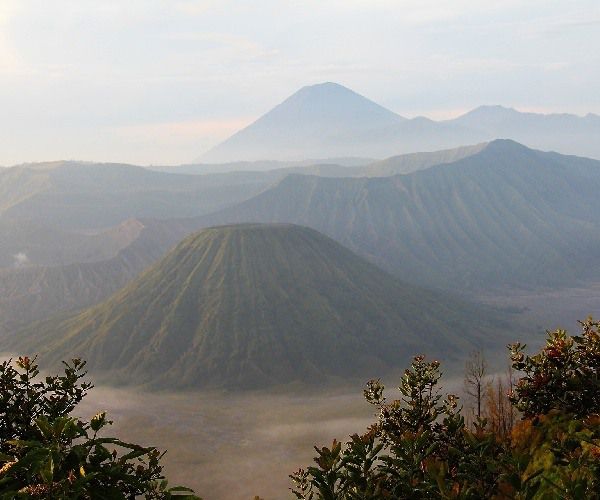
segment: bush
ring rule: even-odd
[[[14,367],[11,359],[0,364],[0,499],[22,498],[73,499],[130,499],[142,497],[147,499],[196,498],[188,488],[170,488],[162,473],[161,459],[163,454],[154,448],[124,442],[116,438],[99,436],[105,427],[111,424],[103,412],[86,421],[70,415],[93,386],[83,381],[85,362],[76,359],[64,364],[64,374],[46,377],[41,381],[36,359],[18,358]]]
[[[600,323],[590,318],[582,322],[582,335],[570,337],[565,330],[559,329],[548,333],[547,345],[535,356],[526,356],[523,351],[525,347],[518,343],[510,346],[510,356],[514,368],[525,374],[518,382],[511,401],[526,418],[548,413],[552,410],[573,414],[577,418],[584,418],[591,414],[600,413]]]
[[[316,448],[315,465],[298,471],[290,476],[294,484],[292,491],[298,499],[348,500],[353,499],[479,499],[484,498],[513,499],[600,499],[600,340],[599,323],[590,318],[582,323],[582,336],[571,337],[563,330],[549,331],[547,345],[535,356],[526,355],[522,344],[509,345],[512,368],[523,375],[508,398],[520,412],[521,420],[508,436],[483,419],[478,419],[472,429],[466,426],[454,395],[442,397],[439,390],[441,375],[438,362],[426,362],[422,356],[416,357],[400,382],[400,398],[388,403],[380,381],[370,381],[365,392],[366,400],[377,407],[377,421],[362,435],[353,435],[345,446],[335,440],[331,447]]]
[[[479,429],[476,433],[469,432],[457,404],[458,398],[453,395],[441,396],[438,385],[441,378],[439,361],[426,362],[424,356],[417,356],[404,374],[399,389],[402,397],[388,403],[384,395],[384,388],[378,380],[368,382],[364,397],[377,408],[377,420],[364,435],[354,435],[345,447],[335,441],[331,448],[316,448],[319,456],[315,458],[316,466],[301,469],[291,476],[294,483],[292,491],[298,499],[354,499],[403,498],[420,499],[443,498],[487,498],[498,491],[501,467],[497,463],[501,448],[494,436]]]

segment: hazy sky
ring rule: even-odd
[[[222,0],[117,0],[0,0],[0,165],[55,159],[76,159],[156,164],[187,162],[265,112],[304,85],[327,81],[339,82],[404,116],[451,117],[482,104],[501,104],[527,110],[600,113],[600,2],[596,0],[397,0],[232,1]]]

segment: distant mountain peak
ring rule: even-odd
[[[462,145],[484,142],[499,137],[509,137],[536,148],[594,157],[599,157],[597,141],[593,140],[600,126],[600,120],[596,115],[548,114],[525,112],[498,104],[480,106],[452,120],[435,121],[422,116],[409,120],[344,86],[334,82],[323,82],[302,87],[253,123],[209,151],[201,158],[201,162],[216,163],[267,160],[294,161],[312,158],[345,157],[368,157],[381,159],[402,154],[456,148]]]
[[[463,115],[463,117],[479,117],[483,116],[494,117],[507,117],[519,115],[520,113],[519,111],[513,108],[500,105],[481,105],[468,112]]]
[[[390,129],[406,121],[406,119],[346,87],[332,81],[303,87],[254,122],[208,152],[202,157],[202,161],[219,163],[243,160],[255,161],[268,159],[285,160],[301,160],[309,158],[320,158],[346,156],[361,156],[366,150],[359,145],[364,141],[380,142],[379,134],[383,130]]]
[[[332,98],[355,99],[367,101],[382,108],[388,113],[395,114],[390,111],[382,107],[371,100],[349,88],[336,82],[324,82],[305,86],[297,91],[284,102],[295,97],[312,98],[314,99],[322,97],[332,99]]]
[[[319,118],[325,120],[340,121],[350,119],[362,120],[383,119],[393,122],[397,122],[404,119],[380,105],[344,86],[333,82],[325,82],[303,87],[286,99],[272,110],[259,119],[256,123],[263,121],[267,118],[285,114],[285,118],[304,119],[310,119]],[[318,127],[320,123],[312,122],[312,127]]]
[[[497,149],[511,149],[528,150],[531,149],[522,144],[514,140],[506,138],[499,138],[488,142],[485,149],[490,149],[488,148]]]
[[[301,88],[298,92],[310,92],[333,91],[346,92],[350,93],[355,94],[355,92],[349,88],[335,82],[327,81],[329,82],[324,82],[305,86]]]
[[[507,138],[500,138],[488,142],[482,149],[480,153],[491,155],[495,158],[508,155],[522,157],[532,154],[536,154],[537,152],[518,142]]]
[[[501,105],[481,105],[457,118],[458,121],[464,118],[489,119],[517,119],[520,117],[533,117],[544,118],[553,117],[576,118],[581,118],[598,117],[591,112],[582,117],[573,113],[561,112],[548,112],[548,113],[528,111],[521,111],[514,108]]]

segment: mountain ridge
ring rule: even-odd
[[[537,151],[510,140],[497,140],[488,144],[477,153],[450,163],[435,165],[415,172],[388,177],[335,179],[310,176],[290,175],[271,188],[245,202],[204,217],[205,225],[248,222],[288,222],[311,227],[329,236],[408,282],[431,287],[465,287],[469,289],[493,286],[543,286],[576,281],[593,273],[600,246],[600,217],[595,209],[595,193],[600,187],[600,161]]]
[[[102,303],[81,312],[35,324],[7,340],[22,352],[39,351],[43,359],[54,363],[68,355],[84,356],[93,372],[118,372],[124,379],[170,387],[206,387],[255,388],[297,381],[321,383],[330,377],[362,377],[398,367],[416,353],[426,351],[436,355],[459,358],[466,347],[495,344],[499,317],[489,308],[475,306],[446,295],[403,284],[334,241],[313,230],[290,224],[266,225],[247,224],[213,227],[187,237],[157,264]]]
[[[498,105],[480,106],[454,119],[435,121],[426,117],[405,118],[338,84],[328,83],[303,88],[298,91],[253,122],[204,154],[201,160],[217,163],[245,160],[300,160],[313,157],[366,156],[380,159],[399,154],[455,148],[465,144],[481,143],[503,137],[512,139],[538,149],[556,150],[565,153],[600,158],[600,146],[594,138],[600,134],[600,122],[592,112],[582,117],[567,113],[545,114],[526,112]],[[569,130],[568,138],[563,132]]]
[[[33,220],[37,223],[72,231],[104,229],[113,226],[131,218],[171,218],[190,217],[205,214],[250,197],[268,186],[259,179],[241,179],[225,178],[219,174],[203,176],[158,172],[132,165],[67,162],[54,162],[50,165],[38,164],[34,167],[29,166],[13,167],[0,172],[0,217],[22,220]]]

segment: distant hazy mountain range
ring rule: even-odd
[[[273,161],[239,162],[216,164],[194,164],[171,167],[150,167],[154,170],[174,173],[197,174],[203,174],[207,173],[217,177],[215,170],[222,171],[221,174],[228,176],[233,175],[255,181],[263,180],[276,181],[290,174],[315,175],[327,177],[383,177],[403,173],[408,173],[442,163],[446,163],[457,160],[478,152],[486,146],[487,142],[479,144],[429,152],[411,153],[389,157],[383,160],[349,159],[344,158],[295,162]]]
[[[196,228],[193,221],[130,220],[101,235],[125,232],[129,234],[128,244],[123,246],[115,255],[102,260],[86,261],[74,261],[61,265],[42,265],[24,262],[18,267],[12,266],[0,269],[0,338],[33,321],[44,319],[60,312],[78,309],[97,303],[125,285],[132,279],[166,253],[168,249]],[[62,241],[66,252],[71,248],[72,240],[68,239]],[[135,234],[135,238],[131,239],[131,234]],[[105,242],[99,240],[103,247]],[[17,255],[28,255],[23,252]],[[58,237],[64,236],[59,232]]]
[[[302,164],[288,167],[284,162],[269,162],[270,170],[245,171],[194,175],[158,172],[130,165],[58,162],[22,165],[0,170],[0,267],[15,267],[25,265],[47,265],[54,266],[74,263],[95,262],[112,258],[135,238],[142,224],[124,223],[133,219],[168,219],[199,216],[231,206],[257,195],[291,174],[313,175],[331,177],[375,177],[406,173],[462,158],[481,150],[485,144],[442,151],[398,156],[360,166],[332,164]],[[194,172],[195,166],[186,166],[184,172]]]
[[[0,217],[0,268],[5,267],[19,268],[34,265],[48,265],[53,266],[76,262],[80,263],[100,261],[113,257],[122,249],[128,246],[138,238],[142,226],[136,220],[130,220],[105,230],[87,233],[66,230],[51,226],[38,219],[19,219],[8,216]]]
[[[206,176],[186,175],[157,172],[131,165],[70,162],[55,162],[17,166],[0,170],[0,217],[6,220],[35,220],[38,224],[72,230],[87,230],[112,226],[134,217],[174,218],[195,216],[213,211],[257,194],[269,185],[268,181],[250,176],[226,176],[220,175]]]
[[[330,178],[314,176],[289,175],[275,186],[247,201],[206,217],[204,225],[246,222],[285,222],[305,225],[321,231],[405,280],[422,285],[452,289],[553,285],[571,283],[581,279],[596,279],[600,277],[600,212],[597,208],[597,194],[600,190],[600,161],[532,150],[512,141],[496,140],[484,146],[470,149],[470,155],[408,174],[373,178]],[[399,166],[406,163],[397,159]]]
[[[41,353],[52,362],[81,353],[93,368],[129,380],[168,387],[262,387],[273,383],[371,376],[403,364],[411,354],[424,351],[455,360],[471,347],[505,343],[497,311],[466,303],[447,292],[473,294],[498,288],[562,286],[600,279],[600,160],[541,151],[501,137],[509,137],[540,148],[600,157],[600,117],[519,113],[502,107],[482,107],[454,120],[405,119],[337,84],[325,84],[305,88],[210,152],[201,164],[149,169],[130,165],[59,162],[21,165],[0,170],[0,334],[4,347]]]
[[[364,166],[314,165],[288,167],[267,171],[200,175],[160,174],[137,167],[63,164],[13,167],[0,177],[0,337],[5,337],[28,323],[96,304],[128,283],[185,236],[201,228],[232,223],[292,223],[308,226],[325,234],[407,283],[467,293],[506,287],[566,286],[600,278],[600,213],[596,208],[600,182],[600,161],[537,151],[511,141],[502,140],[438,152],[398,156]],[[191,212],[197,217],[173,218]],[[107,229],[97,230],[112,222],[117,224]]]
[[[343,86],[333,83],[324,83],[303,88],[250,125],[207,152],[199,161],[217,163],[259,160],[304,160],[308,158],[361,157],[385,158],[397,154],[444,149],[502,138],[509,138],[535,148],[591,157],[600,158],[600,116],[589,114],[583,117],[566,114],[548,114],[525,113],[499,106],[483,106],[453,120],[435,121],[422,117],[407,119],[396,114]]]
[[[151,170],[170,173],[193,174],[214,174],[236,172],[260,172],[280,170],[300,171],[304,169],[319,165],[334,165],[340,168],[347,167],[363,167],[378,160],[371,158],[345,157],[339,158],[311,159],[296,161],[262,160],[264,161],[238,161],[223,163],[195,163],[172,166],[166,166],[154,165],[147,167]]]
[[[173,219],[173,215],[195,208],[202,215],[207,205],[196,206],[176,190],[164,189],[151,198],[151,189],[141,192],[155,202],[137,203],[148,171],[125,167],[128,184],[112,183],[100,177],[115,178],[113,169],[82,168],[81,177],[92,171],[98,180],[96,193],[87,200],[86,193],[65,197],[63,206],[57,204],[58,195],[44,196],[36,180],[29,192],[23,187],[19,201],[3,202],[12,208],[0,217],[0,288],[0,336],[32,320],[40,320],[52,314],[88,306],[106,298],[154,262],[183,237],[206,226],[245,222],[302,224],[318,230],[405,281],[434,288],[468,292],[507,287],[565,286],[600,278],[600,211],[596,210],[600,181],[600,161],[532,150],[511,141],[494,142],[432,153],[399,156],[363,167],[327,165],[285,168],[268,171],[193,176],[170,174],[163,179],[182,178],[190,188],[229,206],[206,216]],[[50,223],[69,228],[113,220],[126,221],[104,231],[51,228]],[[0,191],[16,193],[15,174],[0,185]],[[230,185],[235,196],[219,199],[211,194],[226,191]],[[30,219],[11,217],[11,209],[29,213]],[[164,219],[145,218],[147,213],[164,213]]]
[[[110,377],[168,387],[224,387],[242,389],[299,381],[323,384],[333,377],[365,379],[403,366],[413,354],[423,352],[457,361],[473,346],[499,346],[508,338],[499,331],[507,326],[493,309],[472,305],[445,295],[404,284],[327,237],[311,229],[288,225],[244,225],[212,228],[190,236],[133,282],[101,303],[81,312],[38,323],[7,339],[9,346],[23,353],[39,352],[46,364],[74,356],[84,356],[93,371],[110,372]]]

